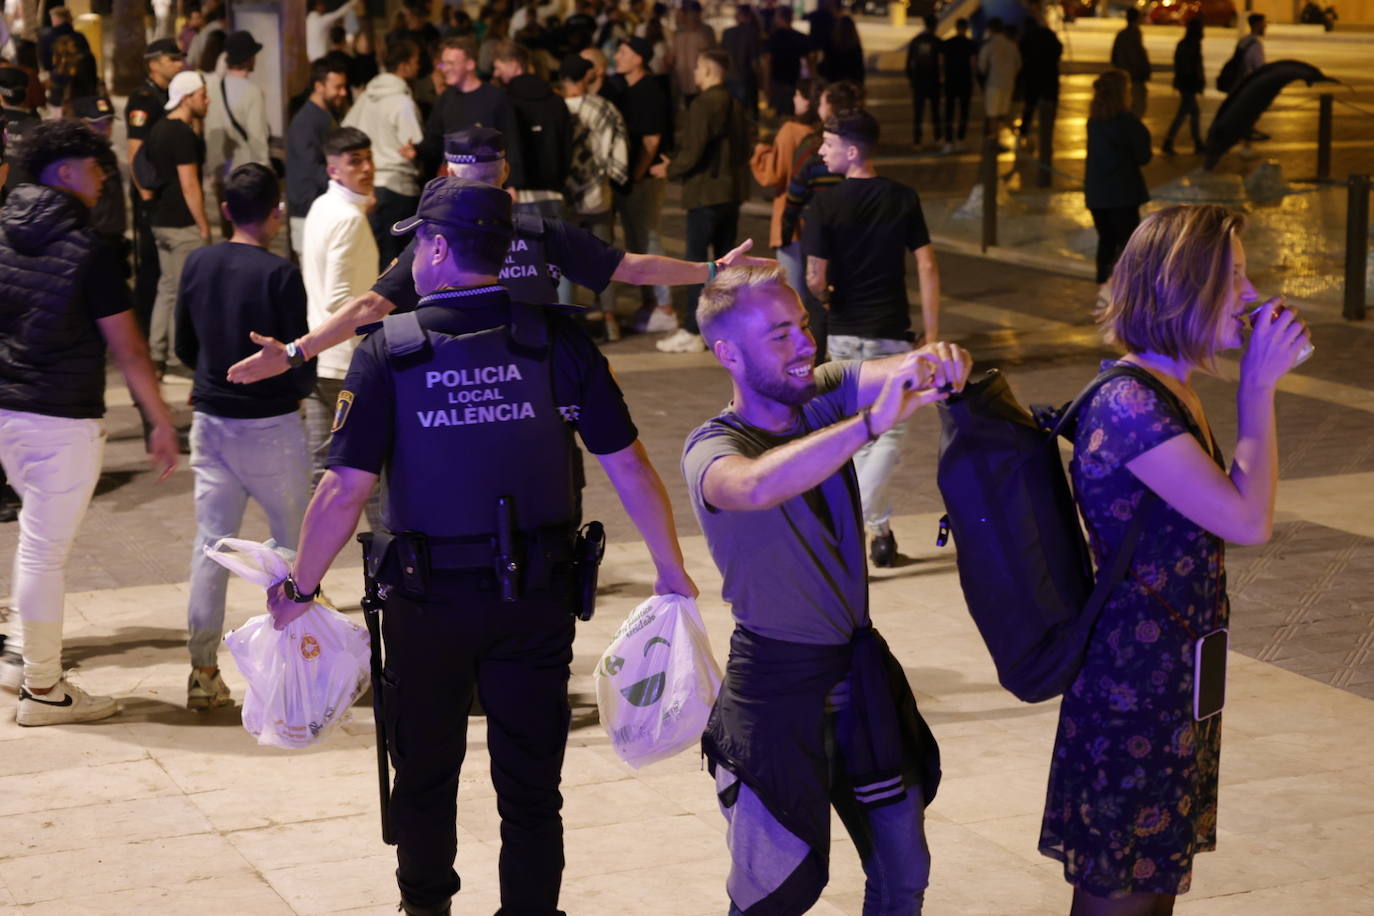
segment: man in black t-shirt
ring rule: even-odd
[[[210,228],[204,207],[202,176],[206,150],[202,134],[199,129],[210,104],[203,76],[197,71],[182,71],[170,83],[166,116],[156,124],[148,139],[148,156],[160,182],[150,214],[150,221],[157,246],[160,274],[149,330],[150,356],[160,372],[172,358],[175,303],[182,270],[189,255],[210,241]]]
[[[608,81],[608,95],[623,114],[629,139],[628,150],[629,179],[625,187],[615,189],[615,209],[621,221],[627,251],[637,253],[664,253],[658,237],[665,180],[648,173],[658,159],[661,145],[668,139],[669,99],[659,83],[645,68],[653,55],[652,45],[644,38],[632,37],[622,41],[615,54],[617,74]],[[647,333],[674,331],[678,326],[667,287],[641,288],[642,307],[636,321],[637,328]]]
[[[188,684],[187,707],[200,710],[233,704],[217,665],[217,651],[223,631],[227,570],[204,555],[203,547],[213,547],[219,538],[237,536],[249,496],[262,506],[277,545],[294,551],[308,498],[311,467],[299,405],[314,385],[315,367],[313,360],[280,377],[247,386],[229,384],[226,369],[253,350],[248,334],[253,330],[293,339],[307,330],[305,291],[299,269],[267,249],[284,224],[280,187],[273,171],[253,162],[235,169],[225,182],[221,210],[233,227],[232,239],[192,252],[182,273],[176,323],[176,355],[196,375],[191,397],[194,413],[190,435],[197,530],[191,561],[188,625],[192,669]]]
[[[924,30],[914,37],[907,47],[905,71],[912,94],[913,110],[913,144],[919,148],[922,143],[922,126],[926,104],[930,105],[934,134],[933,139],[938,145],[943,134],[940,116],[940,98],[941,80],[940,55],[941,41],[937,35],[938,22],[934,14],[927,14],[923,19]]]
[[[907,253],[914,254],[919,280],[925,343],[938,340],[940,290],[938,268],[918,196],[914,190],[876,174],[870,158],[878,140],[878,124],[870,113],[861,110],[826,120],[820,154],[831,172],[845,175],[845,179],[815,200],[804,228],[802,241],[808,288],[829,307],[829,355],[835,359],[870,359],[912,350],[913,338],[906,288]],[[891,507],[886,485],[899,459],[905,424],[898,424],[859,451],[854,458],[866,526],[872,536],[871,556],[876,566],[893,566],[897,546],[890,527]]]

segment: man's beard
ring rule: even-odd
[[[803,388],[792,387],[788,383],[789,376],[784,373],[782,378],[767,376],[747,355],[744,359],[745,369],[744,381],[751,390],[757,394],[786,405],[795,407],[803,405],[816,396],[817,388],[814,378]]]

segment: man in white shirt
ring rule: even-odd
[[[332,11],[328,11],[328,0],[313,0],[310,11],[306,17],[306,38],[307,58],[312,62],[324,56],[329,51],[329,34],[332,27],[346,16],[355,5],[354,0],[348,0]]]
[[[328,190],[314,201],[306,218],[300,266],[307,297],[307,318],[311,330],[322,325],[334,312],[370,289],[377,275],[378,251],[368,220],[375,180],[371,139],[357,128],[341,127],[328,134],[323,145],[329,182]],[[316,387],[305,403],[307,444],[311,451],[315,483],[322,475],[335,409],[357,340],[355,336],[318,354]]]
[[[270,133],[264,93],[250,78],[258,54],[263,47],[248,31],[236,31],[227,36],[224,47],[227,70],[222,76],[207,79],[207,91],[212,101],[203,126],[206,146],[205,185],[208,212],[218,214],[224,180],[237,167],[250,163],[258,163],[270,167],[269,140]]]
[[[424,138],[418,109],[407,82],[417,77],[420,67],[420,51],[415,43],[407,39],[397,39],[387,45],[384,61],[386,72],[371,79],[343,121],[343,126],[358,128],[373,140],[376,206],[369,218],[380,257],[379,269],[383,268],[405,248],[410,236],[396,237],[391,235],[390,226],[415,214],[421,187],[419,163],[413,146]]]

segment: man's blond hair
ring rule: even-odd
[[[715,342],[723,337],[725,328],[729,323],[742,292],[770,287],[780,287],[788,289],[785,273],[781,266],[731,266],[720,271],[712,282],[704,287],[699,300],[697,315],[699,327],[708,346],[714,346]]]

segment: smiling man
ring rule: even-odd
[[[702,740],[725,817],[733,865],[727,883],[732,912],[805,912],[819,897],[828,876],[830,805],[834,806],[858,848],[867,877],[864,912],[919,914],[930,867],[922,820],[939,780],[938,749],[918,711],[905,675],[870,622],[857,484],[851,458],[859,448],[966,382],[971,360],[962,348],[942,342],[883,360],[836,362],[814,369],[815,347],[804,308],[777,266],[724,269],[703,291],[698,314],[703,336],[732,379],[734,398],[726,410],[689,434],[682,463],[689,493],[736,622],[725,679]]]

